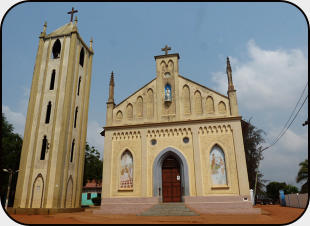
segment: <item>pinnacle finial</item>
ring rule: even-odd
[[[77,25],[78,20],[76,15],[75,18],[74,24]]]
[[[110,86],[114,86],[114,74],[112,70],[110,80]]]
[[[231,72],[231,67],[229,57],[227,57],[227,71]]]
[[[44,25],[43,32],[46,33],[47,23],[45,20]]]
[[[93,41],[93,37],[91,37],[90,42],[90,48],[92,48]]]

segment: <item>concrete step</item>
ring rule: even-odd
[[[158,204],[156,205],[138,215],[142,216],[194,216],[199,215],[186,207],[184,203],[165,203],[163,204]]]

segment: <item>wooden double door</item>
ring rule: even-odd
[[[181,182],[180,169],[178,161],[173,157],[169,156],[164,160],[162,168],[162,192],[163,202],[181,202]]]

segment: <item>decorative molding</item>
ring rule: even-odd
[[[198,131],[198,134],[202,135],[215,134],[229,134],[233,131],[230,125],[228,123],[227,125],[223,124],[221,125],[213,125],[200,127]]]
[[[141,134],[140,131],[126,131],[124,132],[115,132],[113,133],[112,140],[128,140],[139,139],[141,138]]]
[[[158,129],[148,130],[147,133],[147,137],[150,138],[162,137],[179,136],[185,136],[192,135],[192,132],[190,128],[176,128],[172,129],[173,128],[169,129]]]

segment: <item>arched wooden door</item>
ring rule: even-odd
[[[180,167],[178,161],[172,156],[168,156],[164,161],[162,167],[162,192],[163,202],[181,202],[181,184]]]

